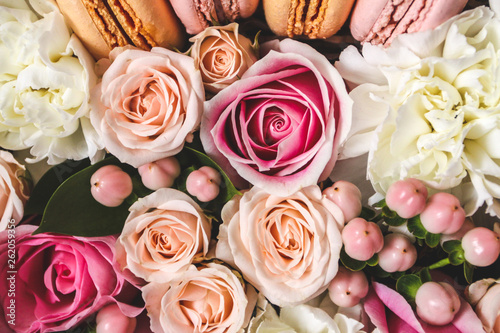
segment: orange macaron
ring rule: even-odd
[[[146,1],[136,0],[56,0],[59,7],[66,19],[68,24],[93,56],[97,59],[106,57],[113,48],[118,46],[133,45],[146,50],[156,46],[181,49],[185,41],[184,31],[173,10],[167,0],[150,0]]]

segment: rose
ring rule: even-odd
[[[323,196],[319,187],[314,185],[286,197],[271,195],[256,186],[241,196],[236,196],[223,207],[221,214],[223,223],[220,227],[215,256],[233,265],[241,271],[245,279],[258,289],[269,301],[278,306],[296,305],[311,299],[324,291],[337,273],[340,250],[342,246],[340,230],[344,222],[344,217],[339,207],[327,198]]]
[[[190,39],[193,44],[189,51],[189,55],[194,59],[196,68],[200,70],[205,88],[212,93],[216,93],[223,89],[242,77],[243,73],[257,60],[254,47],[249,39],[239,34],[237,22],[224,26],[220,26],[208,27],[202,32]]]
[[[451,323],[443,326],[435,326],[427,324],[418,318],[408,302],[399,293],[383,284],[376,282],[372,282],[372,286],[367,296],[364,301],[364,308],[372,323],[382,332],[401,332],[412,333],[416,332],[421,333],[436,333],[444,331],[463,333],[474,332],[482,332],[482,326],[480,321],[469,304],[465,300],[461,299],[461,306]]]
[[[79,160],[88,157],[96,161],[100,156],[101,144],[88,118],[90,109],[88,102],[89,92],[96,82],[96,76],[93,71],[94,61],[78,39],[70,33],[56,5],[49,1],[9,1],[0,3],[0,53],[3,57],[0,73],[0,146],[7,149],[18,150],[29,148],[33,158],[27,160],[32,163],[47,158],[47,164],[58,164],[68,159]]]
[[[259,293],[256,310],[256,315],[251,319],[247,333],[293,333],[297,332],[320,333],[324,332],[339,333],[362,333],[363,324],[354,319],[350,318],[343,314],[336,312],[333,316],[321,308],[312,306],[308,304],[302,304],[292,307],[285,307],[280,309],[279,317],[272,305]]]
[[[158,190],[134,203],[130,208],[130,213],[126,221],[122,232],[116,244],[118,255],[118,261],[122,263],[123,268],[128,268],[131,272],[147,281],[167,282],[183,271],[187,269],[193,261],[202,259],[208,251],[211,229],[211,223],[205,216],[201,208],[187,195],[177,190],[167,188]]]
[[[500,279],[495,280],[495,279],[490,278],[477,281],[469,286],[466,293],[467,298],[473,307],[476,313],[483,324],[483,327],[487,333],[500,332]]]
[[[185,141],[190,141],[193,133],[198,127],[203,109],[204,92],[200,72],[194,68],[193,60],[188,56],[158,47],[145,51],[129,47],[114,49],[110,54],[111,63],[104,73],[102,80],[92,92],[91,100],[92,104],[91,121],[101,137],[106,148],[121,161],[137,167],[176,154],[182,150]],[[107,59],[97,64],[103,65]]]
[[[376,191],[383,194],[391,184],[398,180],[411,177],[424,181],[428,187],[440,190],[448,189],[460,199],[468,215],[472,214],[485,202],[490,214],[500,214],[496,200],[500,195],[499,165],[500,147],[496,144],[500,129],[500,102],[498,98],[500,75],[496,65],[500,60],[500,45],[496,42],[500,37],[500,16],[486,7],[479,7],[473,10],[464,12],[434,30],[412,34],[398,36],[393,44],[385,50],[368,44],[363,45],[362,57],[353,47],[345,49],[336,65],[342,75],[355,87],[350,94],[354,101],[353,112],[353,127],[343,151],[346,157],[352,157],[369,151],[368,164],[368,175]]]
[[[155,332],[175,333],[180,332],[238,332],[248,322],[254,306],[256,298],[255,292],[251,286],[244,287],[242,283],[232,271],[223,265],[214,263],[209,263],[199,267],[191,266],[178,279],[162,284],[153,282],[143,287],[143,296],[148,314],[151,319],[151,329]]]
[[[0,231],[7,229],[8,225],[15,225],[19,223],[23,217],[24,213],[24,206],[29,196],[30,189],[25,178],[25,167],[17,162],[10,152],[0,150],[0,214],[1,218],[0,223]],[[15,220],[13,224],[11,224],[11,220]]]
[[[343,80],[326,58],[309,46],[299,42],[287,39],[280,42],[276,41],[261,45],[265,49],[269,49],[269,53],[250,67],[240,80],[220,92],[208,102],[203,116],[200,134],[205,151],[220,164],[236,184],[243,187],[245,183],[237,175],[255,185],[278,195],[286,195],[313,184],[329,175],[337,158],[338,149],[349,129],[351,118],[351,101],[347,94]]]
[[[38,228],[36,226],[22,225],[13,230],[7,230],[0,233],[0,276],[3,281],[10,281],[10,288],[0,288],[0,296],[3,312],[0,321],[12,321],[11,311],[8,307],[14,301],[15,319],[9,327],[17,332],[50,332],[67,330],[77,325],[105,305],[113,302],[118,304],[125,315],[135,318],[143,309],[128,305],[138,290],[125,280],[113,263],[115,238],[111,236],[105,237],[84,238],[61,235],[45,234],[30,235]],[[17,258],[13,261],[11,253],[17,254]]]

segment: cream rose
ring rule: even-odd
[[[6,151],[0,150],[0,214],[1,218],[0,223],[0,231],[7,229],[11,220],[14,220],[14,225],[17,225],[23,217],[25,204],[28,199],[30,189],[24,177],[26,170],[24,166],[18,163],[12,155],[12,154]]]
[[[91,121],[101,137],[106,148],[121,161],[137,167],[178,153],[183,148],[185,141],[192,140],[192,133],[198,128],[203,110],[204,92],[200,72],[195,69],[193,60],[188,56],[158,47],[145,51],[131,48],[116,48],[110,54],[111,63],[103,75],[102,80],[92,92],[92,104]]]
[[[367,44],[363,46],[362,56],[353,47],[345,49],[335,67],[354,88],[350,94],[354,101],[353,110],[353,126],[343,151],[344,157],[350,157],[369,152],[367,173],[377,193],[385,193],[390,185],[397,180],[411,177],[421,179],[429,187],[440,190],[449,190],[459,197],[469,216],[486,202],[490,214],[500,214],[494,201],[500,198],[500,147],[497,142],[500,135],[500,43],[500,17],[485,6],[461,13],[434,30],[412,34],[398,36],[393,44],[386,49]]]
[[[224,26],[217,26],[209,27],[202,32],[190,39],[193,44],[189,51],[190,56],[194,59],[196,68],[200,69],[205,88],[215,94],[240,78],[243,74],[257,59],[255,48],[251,41],[246,37],[239,34],[237,22]]]
[[[95,85],[97,78],[93,71],[94,61],[76,37],[70,33],[56,5],[49,1],[2,1],[0,3],[0,56],[2,63],[0,67],[0,147],[12,150],[20,150],[30,148],[32,158],[26,159],[30,162],[37,162],[47,157],[47,164],[57,164],[67,159],[79,160],[88,157],[96,161],[101,155],[102,145],[88,118],[90,109],[88,101],[90,89]]]
[[[130,213],[126,221],[122,232],[116,243],[118,259],[123,268],[128,268],[131,272],[149,282],[167,282],[187,269],[194,260],[201,260],[207,254],[210,240],[211,224],[204,214],[201,208],[187,195],[180,191],[168,188],[160,189],[145,197],[141,198],[130,207]]]
[[[483,327],[487,333],[491,333],[500,332],[500,279],[495,280],[495,279],[490,278],[477,281],[470,285],[467,290],[466,295],[468,300],[474,308],[474,310],[483,324]]]
[[[344,217],[339,207],[322,195],[320,188],[315,185],[303,189],[287,197],[276,196],[256,187],[240,196],[236,196],[223,207],[222,214],[223,223],[220,227],[216,252],[217,257],[237,267],[243,274],[244,278],[259,290],[269,301],[278,306],[297,305],[314,297],[324,291],[337,272],[340,250],[342,246],[340,231],[344,223]]]
[[[172,333],[185,332],[196,332],[227,333],[242,332],[242,328],[248,322],[254,306],[256,298],[251,295],[256,293],[251,286],[244,286],[241,281],[230,269],[223,265],[214,263],[209,263],[198,267],[192,266],[178,279],[168,284],[150,283],[143,288],[143,296],[151,323],[151,331],[156,332]]]

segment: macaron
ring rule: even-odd
[[[259,3],[259,0],[169,0],[176,14],[186,28],[187,33],[196,35],[214,23],[222,25],[236,21],[237,19],[250,17],[255,11]]]
[[[403,33],[409,33],[431,29],[435,28],[453,16],[461,12],[467,3],[467,0],[358,0],[353,10],[350,25],[351,34],[358,41],[365,43],[389,45],[396,36]]]
[[[263,0],[263,7],[267,23],[273,33],[279,36],[287,36],[291,38],[296,36],[305,35],[312,39],[330,37],[340,30],[349,16],[349,15],[355,0]]]
[[[56,0],[59,7],[67,22],[74,32],[80,39],[89,52],[97,59],[107,57],[109,53],[114,47],[132,45],[147,50],[157,46],[168,48],[182,48],[185,38],[182,27],[168,1],[164,0],[150,0],[146,1],[136,0]]]

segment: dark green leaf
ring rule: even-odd
[[[399,278],[396,283],[396,288],[399,293],[410,303],[414,302],[417,291],[423,283],[421,279],[418,275],[412,274],[407,274],[409,275],[404,275]]]
[[[460,249],[452,252],[449,254],[449,258],[450,264],[456,266],[461,264],[465,262],[463,250]]]
[[[370,266],[375,266],[377,265],[379,260],[378,259],[378,254],[374,254],[366,263]]]
[[[439,243],[441,236],[440,234],[436,234],[428,232],[427,232],[425,236],[425,241],[428,246],[432,248],[436,247]]]
[[[401,217],[395,212],[391,210],[386,206],[385,205],[382,209],[382,216],[384,217],[384,221],[390,226],[396,227],[399,226],[403,225],[408,220]]]
[[[414,217],[409,219],[408,222],[407,226],[409,231],[416,237],[421,239],[425,239],[426,237],[427,231],[422,224],[420,220],[420,217],[418,215]]]
[[[340,255],[340,259],[343,265],[347,268],[353,271],[359,271],[363,269],[366,265],[366,262],[356,260],[347,255],[344,248],[342,248]]]
[[[368,221],[372,220],[376,215],[376,212],[373,210],[367,207],[365,207],[363,206],[359,217],[363,218]]]
[[[468,262],[466,260],[464,263],[464,276],[468,284],[471,284],[473,281],[474,266]]]
[[[430,274],[430,270],[426,267],[419,271],[418,275],[419,275],[422,282],[423,283],[427,282],[432,281],[432,278]]]
[[[34,188],[26,205],[24,211],[26,215],[35,214],[42,215],[49,200],[52,195],[59,186],[61,184],[69,177],[77,172],[82,170],[90,165],[89,159],[86,159],[78,161],[69,160],[63,163],[54,166],[45,173],[40,179]]]
[[[376,203],[372,205],[373,207],[378,208],[382,208],[386,206],[386,203],[385,198]]]
[[[445,252],[450,253],[457,250],[462,250],[461,241],[459,240],[451,240],[443,243],[442,247]]]
[[[128,210],[130,203],[125,202],[117,207],[107,207],[100,204],[94,199],[90,191],[91,186],[90,179],[94,172],[102,166],[110,164],[118,165],[125,171],[135,178],[136,170],[128,165],[122,164],[114,157],[110,157],[103,160],[78,172],[67,179],[60,185],[49,200],[45,209],[40,226],[34,233],[52,232],[64,234],[89,237],[111,235],[121,232],[124,223],[128,215]]]

